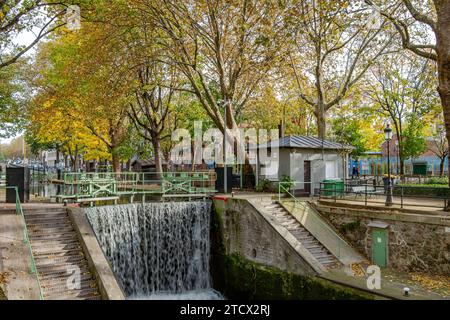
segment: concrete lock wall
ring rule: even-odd
[[[316,270],[300,255],[268,220],[263,213],[259,212],[250,202],[244,199],[238,199],[217,197],[214,201],[211,237],[212,235],[212,274],[214,288],[224,294],[227,299],[331,299],[375,299],[374,295],[362,291],[337,284],[320,277]]]
[[[334,208],[318,204],[317,208],[321,214],[329,220],[359,252],[363,253],[371,262],[372,258],[372,225],[385,224],[388,235],[388,251],[387,266],[400,271],[412,271],[446,275],[450,274],[450,217],[434,216],[396,212],[371,211],[362,209],[338,207]]]
[[[222,230],[219,231],[223,239],[219,241],[223,243],[225,254],[231,255],[236,253],[251,261],[274,267],[297,274],[310,275],[315,274],[314,269],[305,261],[298,254],[258,211],[245,200],[241,199],[229,199],[225,201],[215,199],[214,204],[215,212],[216,216],[214,222],[222,225]]]

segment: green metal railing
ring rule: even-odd
[[[4,172],[0,172],[0,187],[5,187],[6,185],[6,173]]]
[[[215,188],[216,174],[212,171],[207,171],[203,172],[165,172],[159,173],[151,172],[145,173],[129,172],[113,173],[109,172],[99,173],[66,173],[61,183],[61,191],[58,197],[64,199],[73,199],[76,201],[94,199],[108,197],[112,198],[127,195],[133,197],[136,195],[154,194],[168,196],[191,196],[212,194],[216,192]]]
[[[15,193],[16,199],[15,207],[16,213],[21,216],[24,225],[23,232],[23,242],[26,246],[29,252],[30,258],[30,272],[35,275],[39,291],[39,299],[44,300],[42,289],[39,278],[34,257],[29,239],[28,229],[27,228],[25,219],[19,197],[18,187],[14,186],[8,186],[4,189],[13,189]]]

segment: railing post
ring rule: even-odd
[[[365,206],[367,206],[367,182],[365,185]]]
[[[336,204],[337,200],[336,185],[336,184],[337,183],[333,183],[333,188],[334,200],[336,201],[334,201]]]
[[[278,201],[281,202],[281,183],[279,183],[279,185],[278,190],[279,188],[278,193]]]
[[[403,201],[404,191],[404,187],[403,186],[399,187],[401,188],[401,208],[403,208]]]

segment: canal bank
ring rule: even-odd
[[[304,247],[298,244],[299,237],[293,237],[292,233],[297,231],[291,221],[285,218],[282,223],[265,212],[262,208],[266,207],[267,197],[251,196],[246,195],[242,197],[236,196],[232,197],[220,196],[215,198],[212,222],[212,255],[214,288],[224,293],[227,298],[260,299],[315,299],[319,300],[336,299],[403,299],[407,300],[428,299],[446,299],[444,295],[431,291],[425,287],[419,285],[412,287],[400,278],[393,278],[384,272],[380,275],[381,288],[369,289],[368,285],[370,261],[365,257],[357,263],[359,255],[346,246],[342,252],[343,245],[336,246],[341,248],[341,255],[330,244],[330,239],[343,238],[331,228],[319,233],[318,222],[313,220],[321,216],[316,212],[311,220],[311,212],[306,213],[293,210],[290,214],[299,223],[310,231]],[[309,255],[304,249],[308,249],[308,242],[310,238],[328,248],[339,261],[340,265],[319,269],[313,255]],[[404,289],[408,286],[413,288],[408,296],[404,296]]]
[[[211,233],[212,237],[212,272],[214,288],[224,294],[228,299],[295,300],[328,300],[381,299],[382,297],[348,286],[344,286],[320,277],[322,270],[303,248],[296,247],[295,239],[289,238],[289,234],[271,222],[246,199],[216,197],[214,201]]]

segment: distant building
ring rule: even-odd
[[[440,175],[440,159],[434,152],[430,151],[436,148],[433,138],[427,138],[427,150],[416,159],[404,159],[404,166],[405,174],[410,175]],[[351,165],[358,166],[361,175],[381,175],[387,173],[387,162],[388,154],[387,143],[385,140],[381,146],[381,151],[375,152],[367,152]],[[390,143],[390,163],[391,173],[396,174],[400,174],[400,164],[398,140],[397,135],[394,135]],[[444,174],[448,174],[448,157],[446,157],[444,165]]]
[[[51,167],[55,167],[57,163],[57,151],[55,150],[48,150],[46,151],[42,151],[41,154],[42,164],[43,162],[44,166]]]
[[[306,194],[310,194],[314,189],[319,188],[319,183],[325,179],[348,178],[348,166],[349,154],[354,147],[315,137],[305,136],[287,136],[266,144],[262,144],[257,147],[261,150],[267,149],[268,156],[279,157],[278,166],[276,163],[264,164],[261,159],[258,159],[258,172],[259,180],[266,179],[273,181],[279,181],[283,179],[283,176],[288,176],[293,180],[301,183],[295,186],[297,190],[302,191]],[[271,154],[278,148],[279,155]]]

